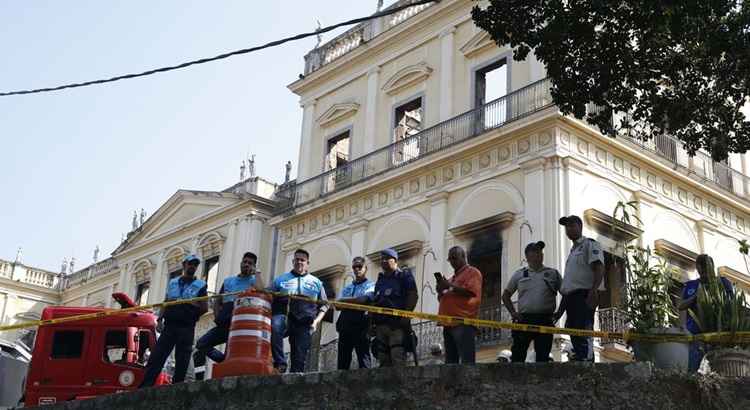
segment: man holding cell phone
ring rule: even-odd
[[[477,318],[481,302],[482,288],[482,275],[479,270],[468,264],[465,250],[459,246],[454,246],[449,250],[448,261],[454,270],[454,275],[448,280],[439,272],[434,273],[437,282],[436,286],[439,302],[439,315],[470,318]],[[475,363],[475,346],[476,328],[470,325],[443,323],[443,330],[446,364],[456,363],[471,364]]]

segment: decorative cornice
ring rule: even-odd
[[[423,241],[419,240],[414,240],[397,245],[392,247],[399,255],[399,260],[403,259],[407,259],[419,253],[423,248]],[[366,255],[368,259],[374,263],[374,264],[379,265],[382,258],[381,257],[380,250]]]
[[[367,229],[369,225],[369,221],[365,219],[361,218],[354,221],[350,224],[351,229],[355,231]]]
[[[650,193],[641,189],[641,190],[634,191],[633,194],[634,198],[639,202],[644,203],[642,202],[651,203],[655,203],[657,199],[657,197]]]
[[[346,273],[347,266],[342,264],[336,264],[338,265],[333,265],[322,269],[311,272],[309,272],[321,280],[326,279],[334,279]]]
[[[486,229],[493,226],[499,226],[500,229],[504,229],[508,226],[512,224],[515,218],[515,214],[512,212],[504,212],[499,214],[478,220],[478,221],[473,222],[459,226],[450,228],[447,230],[454,236],[462,236]]]
[[[725,277],[738,286],[745,289],[746,291],[750,291],[750,276],[726,266],[720,266],[717,270],[719,276]]]
[[[659,239],[654,242],[654,247],[656,254],[660,255],[672,263],[684,269],[689,270],[695,268],[695,261],[698,255],[698,254],[671,242],[663,239]]]
[[[463,54],[467,58],[472,58],[477,54],[481,52],[497,46],[488,33],[483,30],[481,30],[473,36],[465,43],[459,49]]]
[[[339,103],[333,105],[324,112],[317,120],[320,126],[325,128],[339,121],[354,115],[359,109],[359,104],[355,103]]]
[[[536,157],[523,162],[519,162],[519,166],[525,173],[533,172],[538,170],[542,170],[547,159],[543,158]]]
[[[619,242],[629,242],[636,239],[642,235],[644,231],[638,227],[617,220],[613,217],[593,208],[584,211],[584,218],[589,226],[594,230],[600,234],[611,238]]]
[[[405,67],[393,74],[386,82],[382,88],[383,91],[390,95],[394,95],[396,94],[405,88],[419,83],[427,79],[432,73],[433,69],[423,62]]]
[[[430,200],[431,205],[436,205],[441,204],[447,202],[448,199],[450,195],[450,193],[445,191],[440,191],[428,196],[429,201]]]

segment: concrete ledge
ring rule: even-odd
[[[481,364],[474,366],[451,365],[377,369],[261,377],[253,376],[235,377],[154,388],[50,406],[44,409],[175,409],[400,409],[551,409],[745,409],[750,408],[750,380],[662,373],[654,370],[646,363],[588,364]]]

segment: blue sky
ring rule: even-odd
[[[303,69],[303,55],[315,45],[314,37],[267,50],[180,71],[105,85],[45,94],[0,98],[0,258],[12,260],[21,245],[25,264],[58,271],[63,258],[75,257],[77,269],[91,263],[94,246],[101,246],[100,260],[108,255],[130,228],[133,210],[142,208],[151,214],[178,189],[220,190],[238,181],[240,162],[247,152],[256,154],[257,174],[281,182],[286,161],[291,160],[296,167],[301,115],[297,97],[285,88]],[[377,1],[318,0],[314,1],[78,1],[0,1],[0,91],[35,88],[106,77],[177,63],[263,43],[314,28],[316,17],[325,25],[374,13]]]

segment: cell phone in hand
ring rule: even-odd
[[[444,278],[440,272],[434,272],[435,279],[438,281],[444,280]]]

